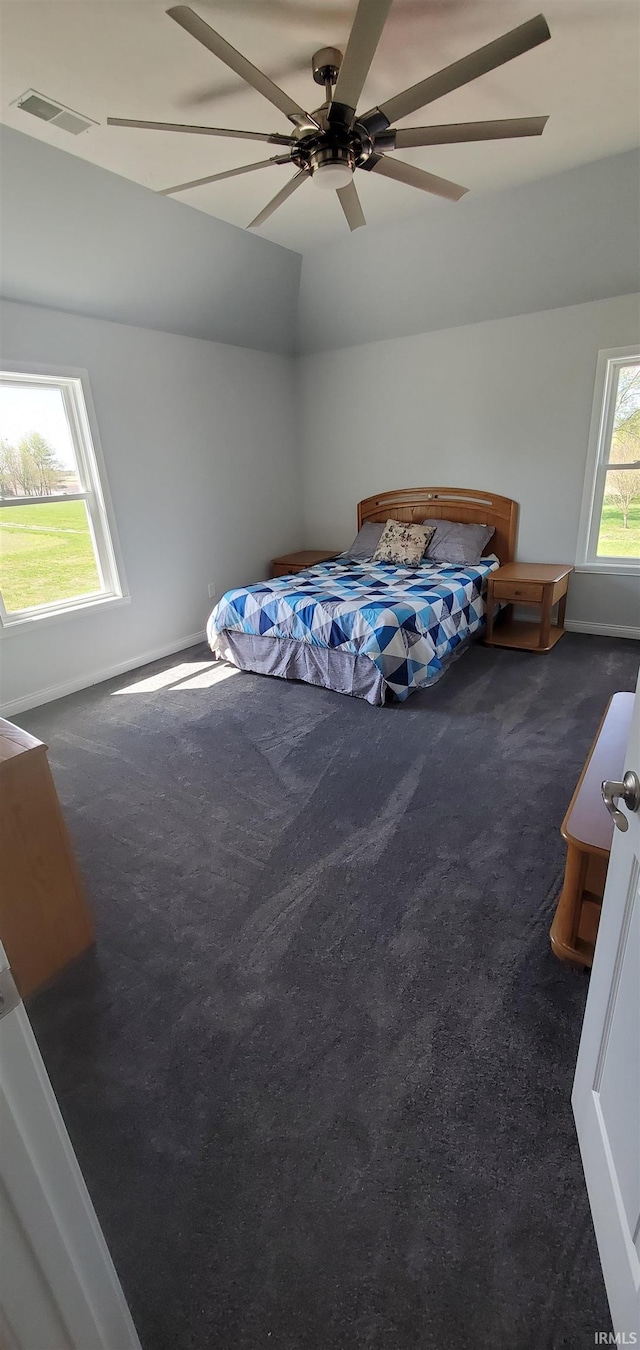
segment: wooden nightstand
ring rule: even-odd
[[[568,582],[574,567],[565,565],[524,563],[510,563],[489,574],[487,589],[487,621],[485,643],[492,646],[508,647],[547,653],[564,633],[564,620]],[[541,609],[538,622],[524,622],[513,619],[513,604],[535,605]],[[494,608],[497,602],[510,604],[507,617],[494,628]],[[558,604],[556,623],[552,625],[552,609]]]
[[[271,574],[273,578],[298,573],[310,567],[332,559],[337,556],[336,551],[316,550],[302,550],[284,555],[272,560],[272,570]]]

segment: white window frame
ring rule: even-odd
[[[576,570],[584,572],[635,575],[640,575],[640,560],[632,558],[605,558],[597,556],[597,547],[600,528],[607,468],[621,467],[608,462],[619,370],[626,365],[640,360],[640,344],[627,347],[601,350],[598,355],[585,478],[577,547]]]
[[[126,584],[91,393],[88,373],[85,369],[52,367],[0,360],[0,380],[3,384],[52,387],[60,390],[64,403],[76,460],[80,492],[0,499],[0,509],[24,505],[81,500],[85,502],[100,586],[98,591],[7,613],[0,592],[0,625],[4,636],[30,623],[42,623],[127,603],[130,599]]]

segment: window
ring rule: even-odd
[[[635,572],[640,570],[640,349],[624,348],[599,354],[580,533],[578,564],[594,570]]]
[[[97,436],[92,435],[82,375],[29,373],[0,370],[0,618],[3,627],[123,599],[107,512],[104,486],[99,475]]]

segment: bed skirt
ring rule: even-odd
[[[317,646],[293,639],[247,634],[223,629],[212,645],[213,654],[242,670],[305,682],[337,692],[364,699],[374,706],[380,706],[396,700],[377,667],[367,656]],[[438,682],[448,668],[463,655],[482,633],[469,636],[445,659],[440,670],[421,687],[428,688]]]
[[[293,639],[247,634],[225,630],[218,634],[212,647],[214,654],[243,670],[301,681],[364,699],[373,705],[382,706],[390,691],[378,669],[369,657],[319,646]]]

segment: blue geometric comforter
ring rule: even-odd
[[[388,687],[400,701],[434,680],[453,651],[484,624],[486,576],[500,564],[491,556],[473,568],[422,563],[414,567],[342,559],[314,566],[295,576],[287,576],[227,592],[213,610],[207,625],[207,638],[214,651],[219,635],[227,631],[288,639],[368,657],[376,665]]]

